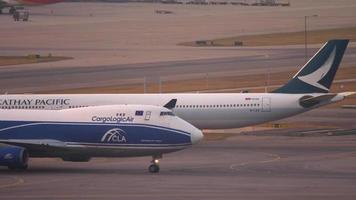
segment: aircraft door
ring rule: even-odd
[[[151,111],[146,111],[145,114],[145,118],[143,119],[147,120],[150,120],[151,116]]]
[[[262,100],[262,112],[270,112],[271,110],[271,98],[269,97],[263,97]]]

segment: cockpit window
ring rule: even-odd
[[[175,116],[173,112],[169,111],[162,111],[160,114],[160,116],[164,116],[168,115],[171,116]]]

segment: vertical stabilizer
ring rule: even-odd
[[[275,93],[288,93],[292,94],[305,93],[328,93],[332,83],[341,61],[343,56],[349,40],[330,40],[314,55],[294,77],[285,85],[272,92]]]

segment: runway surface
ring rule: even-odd
[[[212,77],[239,75],[256,74],[280,72],[295,70],[296,73],[304,63],[304,49],[300,48],[268,49],[260,48],[262,49],[231,49],[231,51],[236,51],[236,55],[244,51],[257,51],[256,55],[241,57],[235,57],[181,61],[162,62],[156,63],[106,65],[91,67],[80,66],[54,67],[40,67],[36,68],[23,66],[24,67],[2,67],[0,77],[1,93],[21,93],[42,92],[54,90],[61,90],[75,88],[95,87],[143,83],[145,78],[157,84],[160,77],[162,81],[175,80],[194,79],[204,77],[208,74]],[[356,65],[356,47],[349,47],[345,55],[342,64],[343,67],[351,67]],[[314,53],[318,49],[313,49],[308,52]]]
[[[87,163],[70,163],[52,159],[35,159],[31,161],[29,170],[25,172],[10,172],[5,169],[0,169],[0,193],[1,199],[274,199],[355,199],[356,193],[356,139],[355,135],[335,136],[297,137],[289,136],[268,136],[261,133],[257,135],[238,135],[222,141],[206,141],[192,148],[179,152],[165,155],[161,162],[161,172],[157,174],[149,174],[146,169],[149,163],[150,158],[95,159]]]
[[[132,3],[112,3],[68,2],[35,7],[30,7],[31,17],[29,22],[14,22],[10,15],[0,15],[1,32],[0,43],[0,55],[26,55],[33,54],[63,56],[73,57],[75,59],[49,63],[40,63],[16,66],[0,66],[0,93],[37,93],[56,90],[64,90],[69,88],[114,86],[143,82],[145,76],[156,83],[159,75],[163,80],[200,78],[209,73],[209,77],[243,74],[265,73],[269,70],[274,71],[298,70],[304,63],[304,46],[295,47],[251,48],[196,48],[180,46],[176,44],[183,42],[243,35],[300,31],[304,31],[304,16],[314,14],[320,15],[308,21],[308,30],[354,27],[356,23],[354,10],[356,6],[354,0],[345,0],[341,2],[318,0],[312,1],[305,0],[291,1],[292,6],[288,7],[229,6],[225,5],[217,6],[208,6]],[[355,66],[356,60],[355,51],[355,45],[351,44],[342,63],[342,67]],[[310,57],[322,44],[317,45],[308,45]],[[159,15],[154,10],[168,10],[174,13],[170,15]]]

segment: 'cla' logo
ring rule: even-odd
[[[4,159],[9,160],[13,159],[14,158],[13,154],[9,153],[5,155],[4,158]]]
[[[124,130],[117,128],[113,128],[115,129],[111,129],[106,132],[101,139],[101,142],[110,142],[121,143],[125,143],[126,141],[125,135],[126,135],[125,131],[122,131]]]

